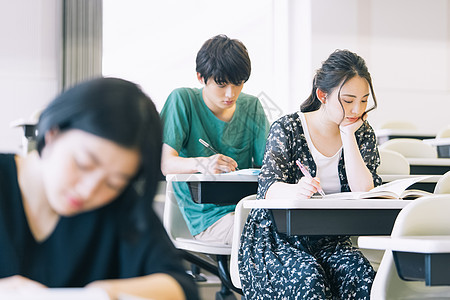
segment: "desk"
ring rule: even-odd
[[[425,281],[427,286],[442,285],[450,285],[449,267],[450,263],[450,236],[444,235],[442,236],[412,236],[392,237],[388,236],[372,237],[359,237],[358,241],[358,245],[363,248],[385,250],[391,250],[393,255],[399,277],[405,280]]]
[[[424,142],[433,146],[436,147],[439,159],[440,158],[450,158],[450,138],[441,138],[437,139],[428,139],[424,140]]]
[[[430,139],[436,137],[436,133],[434,132],[425,132],[414,130],[389,129],[379,129],[374,131],[379,145],[391,139],[398,138],[407,138],[426,139]]]
[[[166,182],[188,182],[192,197],[198,203],[212,203],[220,205],[226,205],[235,204],[244,197],[252,194],[256,194],[258,177],[257,175],[244,175],[222,174],[200,174],[170,174],[166,176]],[[412,185],[409,189],[421,189],[429,192],[433,192],[435,186],[441,175],[433,175],[432,177]],[[384,183],[403,178],[419,176],[420,175],[380,175]]]
[[[256,194],[258,185],[258,175],[235,175],[228,173],[226,174],[172,174],[165,176],[168,183],[173,182],[187,182],[193,199],[196,203],[213,203],[219,205],[226,205],[235,204],[240,201],[243,197],[253,194]]]
[[[450,171],[450,158],[406,158],[410,164],[410,174],[415,175],[442,175],[449,171]]]
[[[442,176],[443,175],[433,175],[432,177],[425,179],[410,186],[408,189],[418,189],[426,191],[433,193],[437,182]],[[383,184],[386,183],[399,179],[418,177],[423,176],[421,175],[389,175],[391,174],[385,175],[381,175],[382,174],[379,175],[382,179]]]
[[[261,208],[270,209],[277,227],[278,232],[290,235],[385,235],[391,233],[395,220],[400,210],[413,201],[411,200],[375,199],[353,200],[324,200],[320,199],[298,200],[295,201],[282,199],[278,200],[273,199],[271,200],[246,200],[243,204],[245,208]]]

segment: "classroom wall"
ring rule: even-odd
[[[57,94],[58,86],[59,58],[59,21],[58,0],[20,0],[16,1],[0,0],[0,36],[2,40],[0,50],[0,89],[1,93],[0,100],[0,152],[20,152],[22,129],[9,127],[11,122],[20,118],[27,118],[36,110],[43,106]]]
[[[402,120],[414,122],[420,130],[434,132],[450,123],[450,0],[436,0],[432,1],[422,0],[342,0],[338,1],[328,0],[315,0],[311,2],[312,28],[312,40],[311,47],[313,70],[332,51],[337,48],[345,48],[355,51],[365,58],[371,73],[379,106],[377,110],[370,114],[369,119],[375,128],[385,120]]]
[[[151,49],[141,52],[148,58],[135,65],[135,69],[150,70],[155,62],[171,57],[167,68],[170,73],[152,77],[152,90],[160,108],[169,89],[181,86],[190,86],[189,82],[195,83],[194,58],[187,65],[185,52],[189,51],[195,54],[203,41],[213,34],[205,28],[230,29],[230,36],[236,36],[245,41],[256,34],[258,38],[248,44],[253,66],[253,74],[245,88],[247,92],[255,94],[265,92],[276,106],[270,107],[278,114],[297,110],[301,101],[308,95],[314,71],[333,49],[344,48],[357,52],[365,58],[373,77],[379,108],[370,114],[369,120],[375,128],[385,120],[396,119],[416,122],[419,129],[433,132],[450,123],[449,113],[450,109],[450,0],[265,0],[260,2],[256,15],[251,5],[241,5],[238,13],[233,14],[233,10],[224,8],[219,9],[214,6],[224,4],[220,1],[196,1],[198,9],[206,8],[218,15],[206,15],[207,24],[190,16],[174,12],[170,15],[164,15],[160,12],[153,12],[152,16],[160,22],[177,19],[177,24],[193,22],[199,29],[186,32],[182,28],[172,31],[165,30],[164,26],[153,25],[156,34],[136,35],[128,33],[130,40],[125,40],[122,44],[132,43],[132,53],[125,48],[120,49],[124,58],[119,60],[124,65],[130,65],[129,57],[139,55],[139,42],[149,39],[153,41],[155,46],[164,47],[164,43],[179,38],[181,42],[195,40],[195,45],[182,42],[178,48],[167,48],[166,55],[153,58]],[[19,129],[10,129],[10,122],[22,117],[26,118],[56,95],[58,88],[58,76],[60,69],[60,0],[0,0],[0,36],[3,42],[0,48],[0,88],[2,92],[0,116],[0,151],[20,151],[21,133]],[[225,20],[242,20],[238,28]],[[136,9],[130,9],[120,17],[132,16]],[[172,5],[182,6],[183,1],[171,0]],[[183,77],[189,77],[184,85]],[[125,78],[132,76],[128,73]]]

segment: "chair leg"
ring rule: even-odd
[[[221,290],[217,292],[216,291],[215,300],[237,300],[235,296],[230,290],[231,289],[227,288],[223,283],[221,286]]]
[[[205,277],[200,274],[200,268],[199,266],[195,264],[191,264],[191,274],[190,274],[193,278],[195,282],[205,282],[208,280]]]
[[[241,295],[242,295],[242,290],[237,288],[232,284],[228,266],[228,256],[222,255],[217,255],[216,257],[218,265],[218,274],[223,286],[224,286],[230,290],[232,290],[237,293]]]

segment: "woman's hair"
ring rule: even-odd
[[[153,102],[136,84],[118,78],[99,78],[84,82],[73,87],[64,92],[51,102],[42,112],[37,127],[37,149],[40,155],[45,145],[45,133],[52,129],[63,131],[74,129],[78,129],[109,140],[129,149],[137,149],[141,156],[141,164],[138,172],[119,198],[121,198],[120,210],[130,212],[137,229],[143,229],[145,225],[145,220],[147,213],[151,208],[156,187],[160,174],[160,164],[162,141],[162,131],[159,115]]]
[[[225,84],[230,83],[236,85],[240,85],[249,79],[251,71],[251,62],[246,48],[241,41],[229,38],[225,35],[217,35],[204,43],[197,54],[196,61],[196,72],[198,72],[204,80],[205,84],[211,77],[218,84]]]
[[[356,54],[347,50],[337,50],[329,56],[327,60],[322,63],[322,67],[316,71],[316,75],[314,77],[311,95],[301,104],[300,110],[303,112],[308,112],[318,110],[322,104],[320,100],[317,97],[316,92],[317,88],[329,95],[333,90],[339,86],[338,94],[338,98],[341,104],[340,93],[343,85],[349,80],[356,76],[366,79],[369,85],[373,100],[374,100],[374,106],[365,111],[363,115],[377,107],[377,102],[373,88],[371,76],[364,60]]]

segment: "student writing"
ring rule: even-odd
[[[191,88],[178,88],[170,94],[161,112],[161,116],[164,128],[163,141],[163,152],[161,169],[163,174],[186,173],[202,173],[217,174],[261,165],[269,124],[261,104],[257,98],[241,92],[245,83],[250,77],[251,65],[247,50],[242,42],[223,35],[218,35],[206,41],[197,54],[196,63],[197,79],[203,84],[203,89]],[[232,239],[234,210],[236,205],[219,206],[212,204],[199,204],[193,202],[187,183],[174,183],[173,187],[178,204],[191,233],[196,239],[230,244]],[[218,154],[201,144],[198,139],[203,140],[219,153]]]
[[[112,299],[117,299],[121,293],[154,299],[198,299],[197,290],[192,280],[185,272],[172,244],[152,207],[152,203],[159,172],[162,141],[160,119],[153,102],[134,83],[114,78],[99,78],[82,83],[61,94],[43,110],[38,123],[37,150],[23,157],[12,154],[0,154],[0,289],[36,287],[96,287],[105,290]]]
[[[301,106],[301,111],[284,116],[272,124],[267,141],[263,163],[259,177],[258,198],[277,199],[281,198],[298,199],[306,199],[321,189],[327,194],[343,191],[367,191],[381,183],[381,179],[376,173],[379,159],[374,132],[366,120],[366,114],[376,103],[370,74],[363,59],[354,53],[346,50],[339,50],[332,53],[315,74],[311,95]],[[268,211],[263,209],[252,210],[244,228],[239,256],[240,277],[246,299],[369,299],[370,291],[374,276],[374,270],[361,252],[353,248],[348,236],[288,236],[278,233]],[[307,168],[312,176],[304,176],[296,164],[297,160]],[[367,105],[370,95],[375,103],[370,109]]]

